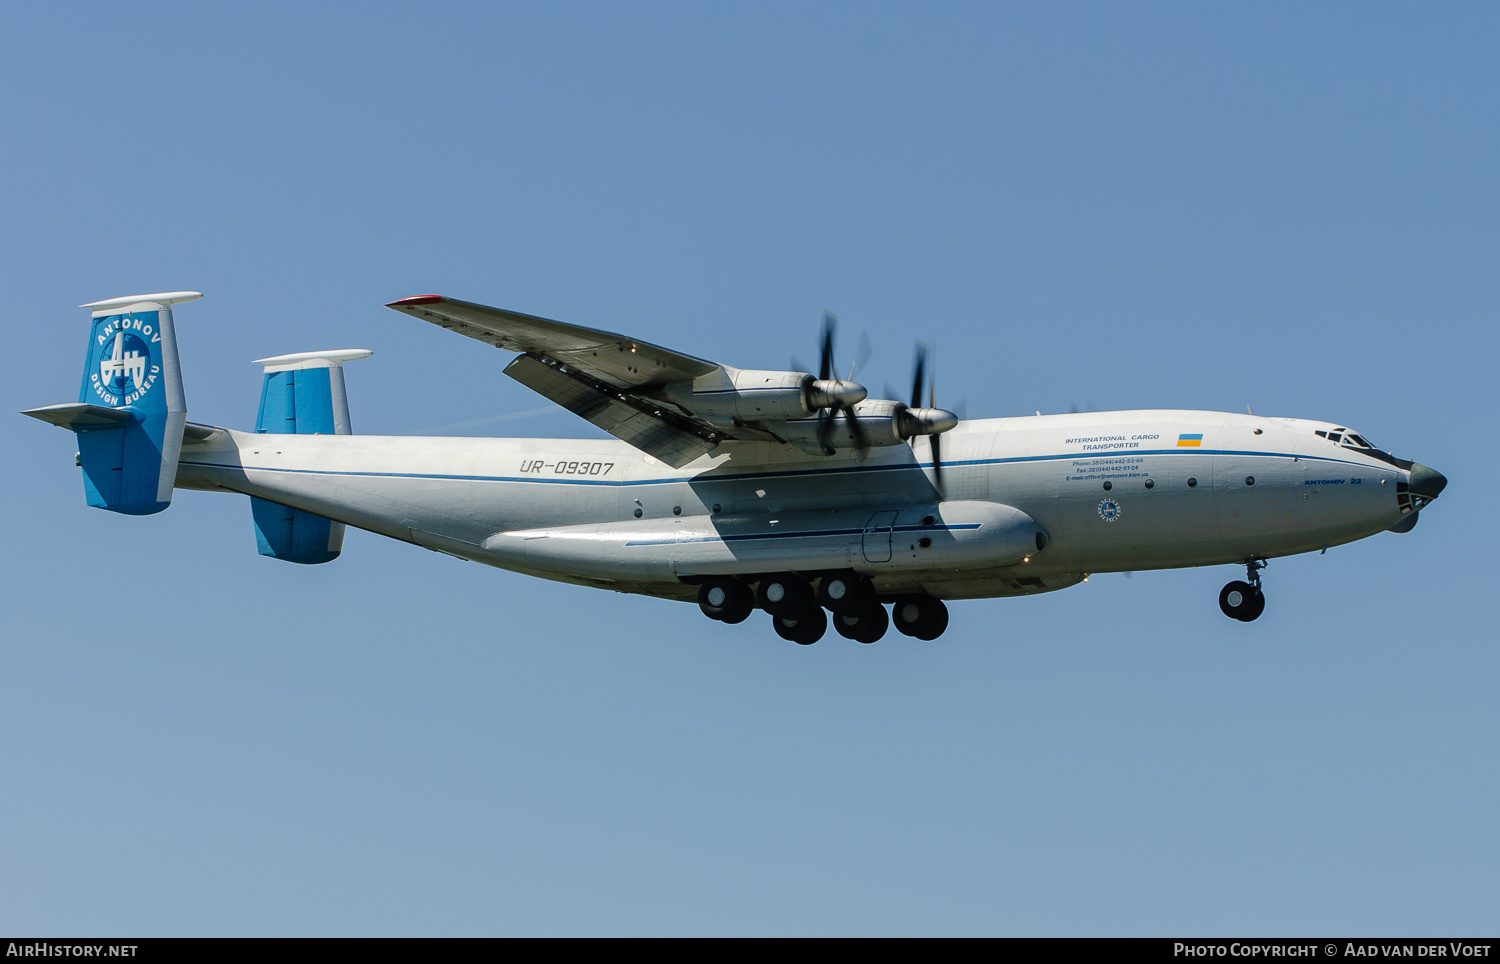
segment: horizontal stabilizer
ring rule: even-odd
[[[122,425],[136,419],[129,410],[116,409],[84,403],[65,403],[24,411],[20,413],[75,432],[82,432],[100,428]],[[183,444],[201,444],[226,433],[224,428],[189,421],[184,423],[183,434]]]
[[[77,432],[106,427],[122,425],[138,421],[136,415],[129,411],[86,403],[64,403],[23,411],[19,413]]]

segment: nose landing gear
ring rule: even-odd
[[[1226,616],[1245,622],[1253,621],[1261,615],[1265,607],[1265,599],[1261,586],[1259,571],[1267,566],[1266,560],[1252,558],[1246,560],[1247,581],[1232,581],[1224,586],[1219,595],[1219,606]]]

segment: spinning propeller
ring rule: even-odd
[[[935,401],[935,376],[927,373],[928,348],[924,343],[918,342],[916,348],[911,405],[901,409],[898,415],[898,432],[908,440],[921,435],[929,436],[935,481],[938,489],[942,493],[942,465],[940,435],[957,426],[960,417],[952,411],[937,408]],[[927,390],[927,407],[921,407],[924,384]]]
[[[860,359],[851,366],[848,379],[839,379],[833,358],[833,343],[837,320],[835,316],[825,310],[818,377],[808,381],[805,387],[808,408],[820,410],[817,425],[817,440],[820,447],[827,454],[835,454],[831,439],[838,415],[843,415],[856,448],[862,453],[869,448],[869,442],[859,422],[853,407],[865,399],[869,393],[865,388],[852,380],[858,364],[869,357],[868,339],[862,342]]]

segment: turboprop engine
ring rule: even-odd
[[[824,410],[851,407],[864,400],[868,393],[863,386],[851,381],[816,377],[804,372],[722,368],[687,384],[668,386],[665,393],[698,415],[745,422],[775,421],[804,418]]]
[[[957,426],[959,420],[955,413],[938,408],[913,408],[901,402],[887,399],[867,399],[852,406],[841,421],[824,417],[788,421],[781,431],[786,439],[812,452],[826,454],[850,447],[859,449],[899,445],[919,436],[934,436],[948,431]]]

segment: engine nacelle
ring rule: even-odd
[[[902,433],[901,413],[907,408],[900,402],[883,399],[870,399],[853,406],[854,416],[858,421],[864,444],[873,447],[892,446],[905,443],[906,438]],[[819,418],[814,416],[788,421],[777,429],[788,441],[814,454],[824,454],[819,441]],[[858,444],[850,427],[847,414],[837,412],[828,431],[827,441],[830,447],[839,451],[857,448]]]
[[[666,392],[693,413],[706,417],[747,421],[784,420],[804,417],[816,410],[809,407],[806,386],[813,377],[801,372],[734,369],[721,369],[692,382],[668,386]]]
[[[726,366],[691,383],[666,386],[667,394],[695,414],[709,418],[750,422],[780,421],[803,418],[829,408],[854,405],[864,400],[868,394],[862,385],[848,381],[818,379],[805,372],[737,369]]]

